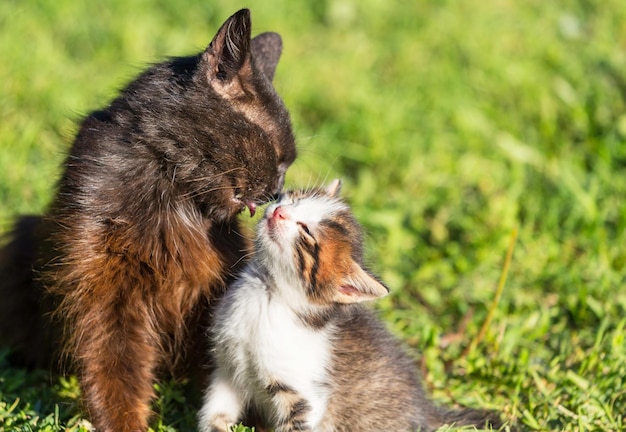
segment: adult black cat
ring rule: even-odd
[[[159,369],[171,369],[190,362],[204,363],[193,357],[205,352],[202,321],[212,300],[220,295],[240,265],[247,246],[240,232],[236,216],[247,207],[251,211],[280,191],[286,170],[296,156],[289,115],[271,83],[282,48],[280,36],[269,32],[251,39],[250,11],[241,10],[225,21],[206,50],[196,56],[172,59],[153,66],[131,82],[109,106],[85,118],[65,163],[55,199],[45,217],[29,217],[19,220],[8,244],[0,252],[0,339],[14,348],[17,359],[38,366],[59,362],[51,353],[66,353],[75,363],[89,417],[98,431],[143,431],[147,429],[154,383]]]

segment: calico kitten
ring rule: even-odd
[[[99,432],[147,431],[154,383],[158,370],[205,362],[206,338],[202,336],[211,300],[220,296],[239,266],[247,246],[240,232],[237,215],[247,207],[252,215],[257,205],[266,202],[281,190],[285,173],[296,154],[289,114],[270,83],[283,46],[279,34],[265,33],[251,39],[250,12],[243,9],[226,20],[204,52],[190,57],[174,58],[151,67],[129,84],[109,106],[86,116],[66,160],[55,200],[46,216],[20,219],[10,241],[0,252],[0,340],[14,347],[16,356],[33,366],[59,362],[49,355],[61,345],[58,338],[64,332],[64,352],[74,360],[89,417]]]
[[[425,396],[414,362],[370,310],[358,303],[387,295],[388,288],[363,266],[361,229],[345,203],[338,196],[340,185],[336,179],[327,189],[284,193],[278,202],[270,205],[258,226],[255,256],[221,301],[212,331],[216,367],[199,416],[200,431],[223,432],[240,420],[243,412],[250,407],[257,410],[277,432],[298,431],[397,431],[434,430],[445,424],[485,426],[488,422],[497,427],[501,423],[495,414],[468,409],[456,411],[436,407]]]

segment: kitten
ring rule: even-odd
[[[246,247],[236,216],[247,207],[252,215],[257,205],[268,201],[281,190],[286,169],[297,155],[289,115],[271,83],[282,48],[280,35],[268,32],[251,39],[250,12],[244,8],[226,20],[204,52],[190,57],[174,58],[151,67],[129,84],[109,106],[86,117],[67,157],[55,200],[46,216],[22,218],[13,230],[13,239],[0,251],[0,298],[8,300],[0,302],[0,339],[14,347],[22,361],[36,366],[60,361],[50,356],[61,344],[57,338],[64,332],[64,353],[74,358],[88,415],[97,431],[147,431],[154,382],[159,370],[205,362],[206,338],[202,336],[211,300],[219,296],[240,265]]]
[[[363,266],[361,229],[348,207],[338,196],[340,184],[337,179],[325,189],[284,193],[278,202],[270,205],[258,226],[255,255],[221,301],[212,331],[216,367],[199,416],[200,431],[224,431],[241,420],[242,413],[249,407],[256,409],[277,432],[298,431],[399,431],[434,430],[445,424],[485,426],[489,422],[498,428],[500,422],[496,415],[469,409],[455,411],[435,407],[425,396],[413,361],[370,310],[358,303],[387,295],[388,288]]]

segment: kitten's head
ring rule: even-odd
[[[334,180],[327,188],[302,191],[289,191],[281,194],[277,202],[267,207],[264,218],[260,221],[257,233],[257,257],[263,261],[268,269],[276,275],[286,276],[290,281],[289,286],[295,289],[303,288],[308,299],[312,304],[327,305],[337,303],[353,303],[381,297],[388,293],[387,287],[372,275],[363,267],[362,230],[346,203],[339,198],[340,180]]]
[[[251,39],[250,12],[244,8],[226,20],[205,50],[196,56],[176,58],[154,66],[128,86],[107,112],[95,113],[92,117],[101,121],[110,121],[123,126],[124,139],[132,143],[131,148],[143,152],[142,158],[152,159],[155,163],[136,165],[147,172],[143,176],[162,179],[157,199],[169,202],[181,198],[191,201],[202,215],[219,220],[228,220],[248,207],[253,214],[257,205],[275,198],[282,188],[287,167],[295,160],[295,143],[288,112],[271,83],[282,48],[281,37],[275,33],[263,33]]]

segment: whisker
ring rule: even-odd
[[[236,267],[239,263],[255,254],[254,250],[251,251],[241,256],[232,266],[232,267]]]
[[[268,203],[276,200],[277,196],[277,195],[266,193],[265,192],[262,196],[263,201],[266,203]]]
[[[241,238],[248,240],[251,242],[254,240],[254,236],[247,236],[239,231],[237,230],[232,230],[233,233],[237,235]],[[252,249],[255,247],[251,246],[250,245],[250,249]]]
[[[182,195],[183,199],[190,199],[195,198],[202,195],[222,190],[234,189],[233,188],[232,186],[219,186],[221,187],[216,187],[204,190],[200,189],[193,191],[193,190],[189,192]]]
[[[201,177],[197,177],[184,180],[186,181],[184,182],[190,183],[210,180],[227,174],[241,170],[247,171],[249,170],[245,167],[235,167],[225,171]]]

